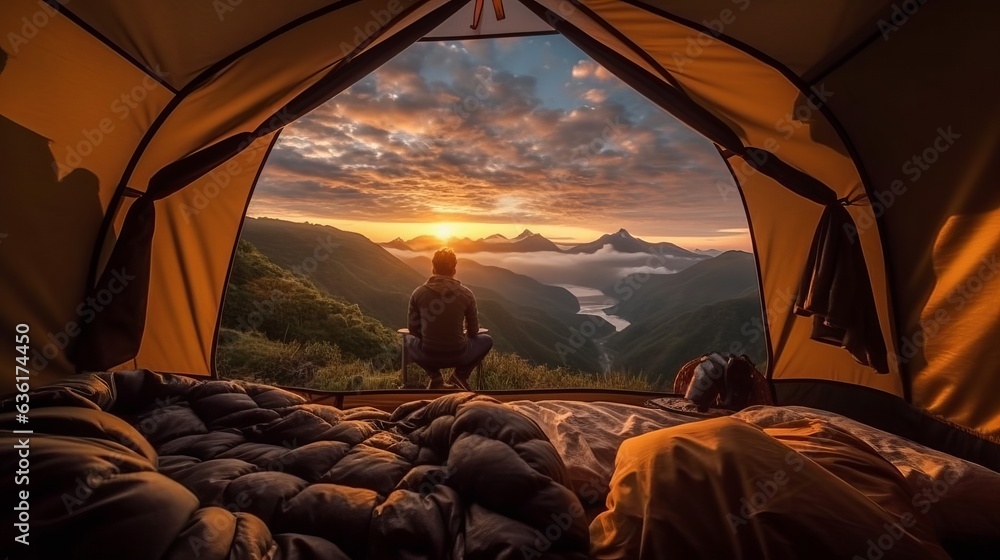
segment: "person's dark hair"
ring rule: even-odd
[[[446,247],[439,250],[434,254],[432,261],[434,273],[444,275],[450,276],[455,274],[457,265],[457,258],[452,249]]]

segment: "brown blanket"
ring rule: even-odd
[[[567,473],[556,451],[533,421],[492,399],[465,392],[405,405],[391,414],[372,409],[341,410],[307,403],[300,396],[268,386],[224,381],[200,381],[143,371],[84,375],[31,393],[30,556],[42,558],[216,559],[235,558],[333,559],[340,558],[587,558],[588,527],[579,499],[566,487]],[[5,493],[14,494],[10,474],[16,470],[14,423],[13,402],[0,404],[0,468],[5,474]],[[13,511],[3,511],[4,543],[12,543]]]

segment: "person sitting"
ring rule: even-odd
[[[456,279],[457,257],[451,249],[443,248],[435,253],[432,260],[432,275],[425,283],[414,290],[409,301],[408,324],[409,334],[404,335],[404,342],[411,360],[425,369],[429,377],[427,389],[457,388],[471,391],[468,381],[471,374],[492,348],[493,340],[488,334],[480,334],[476,298],[472,291]],[[454,385],[443,381],[441,368],[455,367],[452,379]]]

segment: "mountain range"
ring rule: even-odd
[[[405,251],[419,252],[438,249],[446,245],[459,253],[491,252],[502,253],[549,251],[573,254],[593,254],[607,246],[620,253],[646,253],[661,256],[697,260],[713,257],[712,250],[701,252],[690,251],[668,242],[651,243],[633,236],[624,228],[615,233],[603,235],[594,241],[573,245],[565,249],[540,234],[534,233],[527,229],[514,238],[508,238],[499,233],[474,240],[467,237],[452,237],[445,241],[435,236],[424,235],[405,241],[398,237],[389,242],[380,244],[384,247]]]

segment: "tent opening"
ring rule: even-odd
[[[482,390],[572,388],[669,391],[679,366],[712,351],[749,356],[763,373],[767,367],[766,332],[752,239],[742,196],[716,146],[635,91],[560,35],[429,41],[449,33],[441,28],[285,129],[272,147],[249,205],[229,280],[215,357],[219,376],[325,390],[420,388],[427,379],[421,366],[410,364],[403,378],[399,329],[406,326],[409,295],[432,274],[432,253],[447,245],[459,256],[456,278],[476,294],[480,322],[495,342],[472,382]]]

